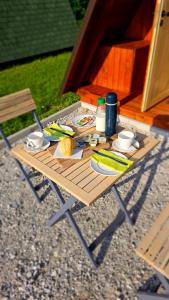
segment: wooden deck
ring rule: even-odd
[[[157,104],[156,105],[145,112],[141,112],[141,107],[142,95],[139,96],[123,104],[119,107],[119,111],[121,115],[137,120],[149,125],[158,127],[162,129],[169,130],[169,98],[166,99]]]
[[[80,97],[81,101],[83,101],[93,105],[96,105],[97,107],[97,101],[98,97],[102,96],[105,97],[108,92],[114,92],[117,94],[120,105],[125,103],[137,96],[139,93],[140,95],[140,91],[129,93],[115,90],[105,87],[97,85],[91,84],[80,87],[77,91],[77,93]]]
[[[119,111],[121,115],[125,116],[144,123],[149,125],[158,127],[162,129],[169,130],[169,98],[166,99],[157,104],[145,112],[141,112],[142,93],[139,90],[136,95],[136,93],[126,93],[119,91],[114,91],[118,94],[119,107]],[[76,93],[81,97],[81,101],[86,102],[93,105],[97,105],[97,98],[100,96],[105,96],[109,92],[113,90],[101,86],[89,84],[79,88]]]

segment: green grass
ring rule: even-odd
[[[37,110],[38,114],[41,119],[46,117],[66,107],[79,100],[78,96],[73,93],[68,93],[61,97],[58,96],[59,89],[64,76],[71,53],[69,52],[58,54],[58,55],[36,60],[35,61],[12,67],[2,71],[0,71],[0,97],[9,94],[26,88],[30,88],[32,94],[37,106]],[[29,113],[25,115],[4,123],[3,128],[6,134],[9,135],[28,126],[34,122],[32,117]]]

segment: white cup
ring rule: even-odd
[[[40,148],[42,146],[44,138],[43,133],[39,131],[35,131],[35,132],[30,133],[27,138],[27,146],[29,146],[33,148]]]
[[[121,131],[118,135],[118,142],[119,148],[123,149],[127,149],[130,148],[130,147],[133,143],[135,138],[135,134],[133,132],[126,130]]]

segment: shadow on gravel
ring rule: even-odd
[[[127,206],[132,196],[137,192],[137,188],[140,183],[142,175],[147,171],[150,170],[150,174],[147,178],[147,180],[145,183],[144,189],[141,194],[135,205],[130,209],[130,213],[132,216],[133,222],[135,223],[137,219],[143,205],[146,199],[147,195],[152,183],[158,167],[160,163],[169,159],[169,155],[163,159],[163,155],[169,153],[169,147],[166,147],[167,143],[167,139],[164,139],[158,152],[158,153],[154,154],[150,154],[145,157],[140,163],[138,163],[134,169],[138,169],[138,173],[134,174],[123,180],[116,185],[118,188],[123,185],[128,183],[129,181],[134,180],[133,182],[132,189],[128,192],[123,200]],[[113,235],[118,228],[125,220],[123,212],[120,209],[115,220],[102,232],[90,246],[91,251],[95,250],[98,245],[102,243],[99,252],[97,256],[97,263],[100,264],[102,263],[107,252],[112,239]]]
[[[151,153],[144,158],[139,164],[137,164],[135,169],[139,168],[137,174],[134,174],[130,176],[126,179],[120,182],[117,186],[119,187],[124,184],[128,183],[129,181],[134,179],[132,187],[132,190],[129,191],[124,199],[125,204],[127,205],[129,203],[130,199],[134,194],[136,192],[137,188],[140,184],[142,175],[147,171],[150,170],[150,173],[145,184],[144,189],[141,194],[136,203],[131,209],[130,212],[133,216],[133,220],[135,223],[137,219],[143,205],[145,201],[149,190],[152,184],[155,174],[156,176],[157,169],[161,162],[165,161],[169,159],[169,155],[167,157],[163,158],[163,155],[169,153],[169,147],[166,147],[167,143],[167,139],[165,139],[161,144],[161,146],[157,154],[151,154]]]
[[[43,179],[42,181],[34,186],[36,192],[42,191],[40,190],[46,187],[45,191],[43,191],[42,195],[40,197],[41,202],[43,202],[45,199],[49,194],[52,190],[47,179]],[[33,179],[37,177],[41,176],[41,173],[36,171],[30,171],[32,172],[28,172],[29,176],[29,178]]]
[[[89,247],[89,248],[93,252],[100,243],[101,245],[99,252],[96,258],[97,265],[99,265],[103,262],[104,258],[105,257],[111,242],[113,234],[114,234],[117,229],[124,221],[125,220],[123,212],[120,209],[116,217],[116,218],[97,238],[93,241]]]

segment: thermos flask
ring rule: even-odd
[[[117,111],[117,94],[112,92],[111,92],[106,95],[106,128],[105,132],[106,136],[111,137],[112,135],[116,133],[116,129]]]

